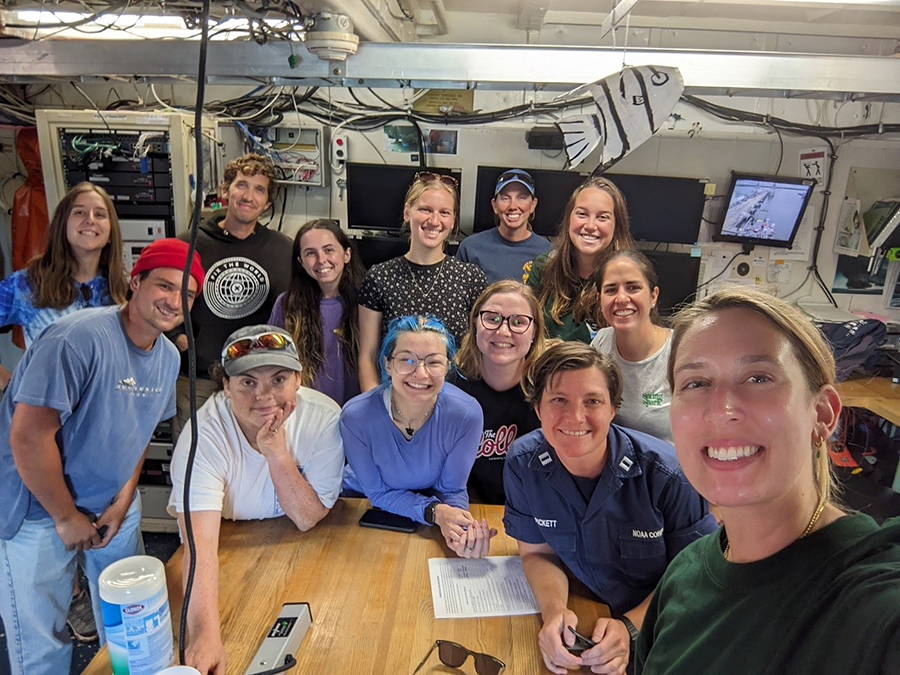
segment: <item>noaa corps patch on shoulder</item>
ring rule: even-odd
[[[208,307],[213,314],[224,319],[241,319],[254,313],[262,306],[269,293],[270,287],[269,278],[265,269],[254,261],[244,257],[228,257],[215,263],[207,270],[203,296]]]

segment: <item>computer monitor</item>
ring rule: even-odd
[[[632,235],[636,241],[666,243],[693,244],[697,242],[705,202],[704,187],[705,183],[696,178],[619,174],[606,174],[622,192],[625,197],[630,219]]]
[[[697,242],[704,203],[704,185],[699,179],[623,174],[606,174],[619,187],[625,197],[630,216],[632,235],[638,241],[691,244]],[[532,225],[534,232],[550,237],[555,235],[571,193],[588,178],[587,174],[556,170],[526,169],[534,179],[538,204]],[[489,229],[496,225],[491,203],[497,179],[508,167],[478,166],[473,231],[478,232]]]
[[[346,170],[347,225],[349,229],[360,229],[387,232],[398,232],[402,228],[404,200],[405,196],[417,173],[423,171],[453,176],[460,184],[462,174],[459,169],[356,163],[347,163]]]
[[[747,249],[757,245],[781,248],[790,248],[797,233],[801,219],[814,190],[815,180],[787,177],[733,172],[727,199],[727,206],[717,225],[713,240],[743,244]]]
[[[569,171],[532,169],[526,169],[534,180],[538,203],[532,223],[532,229],[535,233],[548,237],[554,237],[571,193],[586,180],[587,175]],[[494,214],[491,204],[497,180],[502,173],[513,167],[478,166],[473,225],[473,232],[479,232],[490,229],[496,225]]]
[[[669,316],[679,309],[682,305],[693,301],[697,288],[701,259],[684,253],[642,250],[641,252],[652,262],[658,276],[660,293],[657,302],[657,308],[662,316]]]

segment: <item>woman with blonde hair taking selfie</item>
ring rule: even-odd
[[[724,525],[717,533],[692,544],[669,566],[650,604],[636,648],[638,674],[701,673],[706,675],[742,673],[797,673],[873,675],[900,672],[900,522],[896,518],[880,526],[866,514],[845,512],[834,499],[827,443],[837,424],[842,403],[834,386],[835,364],[829,347],[811,322],[786,302],[749,288],[723,289],[686,309],[676,317],[668,375],[673,388],[671,422],[678,458],[687,478],[704,497],[718,506]]]

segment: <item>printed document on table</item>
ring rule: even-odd
[[[492,556],[478,559],[442,558],[429,558],[429,570],[435,618],[466,618],[531,614],[540,612],[524,574],[520,556]]]

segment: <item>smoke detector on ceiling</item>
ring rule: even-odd
[[[308,50],[323,60],[330,61],[346,61],[347,57],[356,53],[359,43],[359,37],[353,33],[353,24],[347,15],[324,12],[313,16],[314,24],[306,31],[305,44]]]

